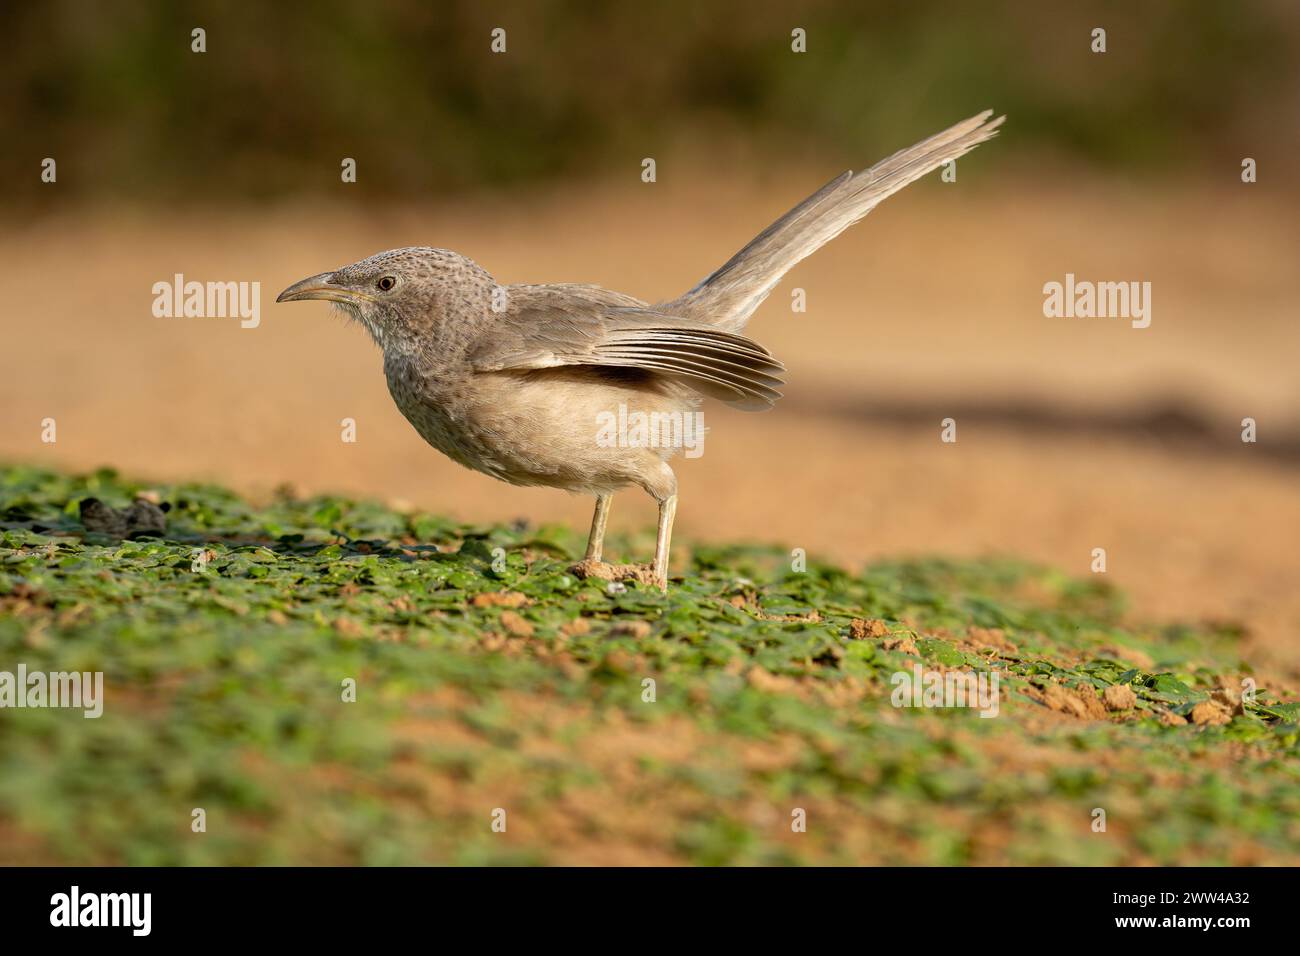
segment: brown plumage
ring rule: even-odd
[[[286,288],[276,301],[322,299],[334,302],[366,328],[383,351],[386,379],[397,406],[426,441],[459,463],[513,484],[549,486],[596,495],[597,505],[585,558],[575,571],[611,576],[600,560],[610,498],[619,488],[638,484],[660,503],[659,533],[654,563],[642,576],[666,588],[669,544],[676,503],[677,480],[667,462],[684,444],[680,427],[673,442],[609,441],[605,426],[639,412],[649,420],[681,425],[706,396],[746,410],[765,410],[781,397],[783,366],[762,346],[741,334],[751,315],[790,268],[863,217],[891,194],[992,137],[1003,120],[987,111],[857,173],[845,172],[792,209],[686,294],[655,305],[589,284],[500,285],[476,263],[449,250],[420,247],[392,250]]]

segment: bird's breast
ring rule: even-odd
[[[478,436],[468,413],[473,405],[464,388],[432,377],[404,362],[385,362],[385,372],[390,394],[399,410],[426,442],[456,462],[477,471],[500,477],[500,467]]]

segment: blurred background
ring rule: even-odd
[[[494,3],[64,3],[0,6],[0,29],[9,40],[0,91],[0,250],[4,263],[0,459],[78,469],[107,465],[144,477],[210,479],[259,495],[278,485],[369,495],[474,519],[589,520],[590,502],[548,490],[510,488],[457,467],[424,445],[392,406],[373,345],[323,304],[274,306],[274,294],[297,279],[403,244],[443,245],[471,256],[503,282],[583,280],[658,301],[690,287],[776,217],[844,168],[861,168],[988,106],[1009,115],[1002,135],[959,163],[956,183],[928,176],[796,269],[757,314],[748,331],[789,365],[788,398],[763,416],[708,406],[705,455],[680,466],[682,540],[775,539],[856,565],[884,555],[1013,553],[1087,575],[1093,547],[1107,548],[1110,578],[1131,594],[1134,615],[1238,621],[1246,651],[1296,674],[1300,507],[1300,335],[1294,287],[1300,242],[1295,166],[1300,100],[1300,11],[1291,2],[996,2]],[[192,280],[261,282],[261,326],[243,330],[236,319],[155,319],[152,286],[179,273]],[[1079,279],[1152,282],[1152,327],[1134,330],[1125,319],[1045,319],[1043,283]],[[617,499],[614,527],[651,528],[652,504],[634,492]],[[1259,443],[1240,442],[1242,418],[1258,420]],[[958,421],[957,444],[939,442],[941,420]],[[341,442],[341,419],[356,419],[358,442]],[[807,312],[791,311],[791,289],[806,290]],[[43,159],[57,160],[57,182],[41,182]],[[1242,183],[1243,159],[1255,159],[1259,181]],[[657,182],[640,180],[645,157],[657,160]],[[57,442],[41,442],[43,419],[57,421]],[[343,159],[356,159],[356,183],[341,182]],[[807,53],[791,51],[793,29],[806,30]],[[506,53],[490,51],[493,29],[505,29]],[[1106,29],[1106,53],[1091,52],[1095,27]],[[206,53],[191,52],[193,29],[205,30]]]

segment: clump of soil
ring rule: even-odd
[[[850,624],[850,635],[852,639],[858,640],[888,636],[889,631],[884,621],[879,619],[862,619],[854,618]]]
[[[1137,705],[1137,698],[1135,692],[1127,685],[1114,685],[1106,688],[1103,694],[1103,703],[1108,711],[1123,711],[1131,709]]]
[[[502,613],[501,620],[502,625],[512,636],[524,638],[531,637],[536,633],[533,625],[516,612],[508,610]]]
[[[1240,693],[1237,689],[1226,686],[1221,686],[1212,692],[1211,699],[1229,711],[1230,715],[1244,715],[1244,704]]]
[[[561,626],[560,630],[563,635],[568,638],[577,637],[588,634],[591,630],[590,622],[585,617],[578,617]]]
[[[1048,684],[1040,688],[1031,686],[1025,690],[1026,695],[1048,707],[1049,709],[1085,720],[1099,720],[1107,718],[1107,709],[1094,691],[1067,688],[1057,684]]]
[[[969,626],[967,634],[967,642],[979,650],[992,650],[1000,654],[1016,654],[1018,649],[1005,635],[1004,631],[1000,628],[988,628],[976,626]]]
[[[656,586],[652,566],[643,564],[613,564],[587,559],[572,566],[569,570],[580,579],[592,578],[614,582],[632,581],[645,586]]]
[[[473,607],[491,607],[518,608],[529,603],[528,597],[518,592],[508,591],[506,592],[489,592],[477,594],[472,598],[471,603]]]
[[[882,641],[882,645],[885,650],[890,651],[898,650],[903,653],[914,656],[920,656],[920,652],[913,639],[909,636],[903,636],[889,637]]]
[[[627,636],[639,639],[649,637],[652,629],[649,622],[642,620],[632,620],[615,623],[608,632],[613,636]]]
[[[1207,726],[1222,725],[1230,723],[1232,719],[1231,710],[1224,704],[1219,701],[1212,699],[1197,704],[1192,710],[1190,715],[1192,723],[1199,726]]]

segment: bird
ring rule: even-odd
[[[681,421],[709,397],[744,410],[767,410],[780,398],[785,368],[766,347],[742,334],[751,316],[791,268],[864,217],[887,197],[995,136],[1004,119],[987,110],[857,172],[843,172],[775,221],[718,268],[681,296],[654,304],[591,284],[502,284],[472,259],[441,247],[396,248],[298,281],[279,294],[277,303],[325,299],[363,327],[382,352],[385,377],[396,406],[427,444],[463,466],[513,485],[550,487],[594,496],[595,507],[584,558],[571,569],[580,577],[625,578],[667,591],[670,545],[678,498],[678,481],[669,463],[682,441],[598,440],[598,423],[635,412],[657,422]],[[651,564],[618,566],[603,562],[603,545],[613,494],[635,485],[658,502],[656,547]]]

